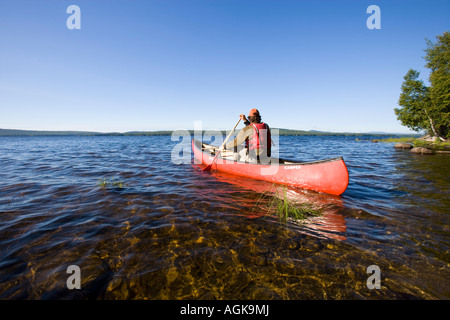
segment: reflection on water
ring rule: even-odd
[[[345,240],[345,219],[340,213],[343,209],[343,203],[341,198],[337,196],[301,189],[289,186],[283,186],[264,181],[254,180],[219,172],[214,172],[213,176],[219,181],[235,185],[245,190],[252,190],[260,197],[259,200],[252,199],[247,205],[251,210],[245,214],[249,217],[259,218],[269,213],[267,208],[271,207],[270,201],[263,201],[262,195],[268,195],[282,199],[287,199],[289,202],[299,204],[308,204],[322,213],[319,217],[311,217],[303,221],[299,221],[294,219],[289,219],[288,227],[300,225],[303,233],[308,234],[308,232],[317,236],[322,236],[341,240]]]
[[[280,137],[280,156],[304,161],[343,156],[349,168],[350,182],[348,190],[340,197],[291,188],[286,189],[288,196],[297,202],[313,204],[322,209],[323,215],[302,221],[281,221],[275,216],[263,214],[266,204],[261,194],[279,195],[279,189],[270,183],[249,180],[215,172],[203,172],[195,165],[175,165],[171,163],[171,150],[176,143],[165,137],[0,137],[0,298],[5,299],[337,299],[449,299],[449,291],[449,176],[447,155],[415,156],[394,149],[392,144],[357,141],[350,137]],[[82,290],[68,290],[66,268],[74,264],[81,268]],[[381,271],[381,290],[369,290],[366,285],[369,265],[378,265]],[[97,184],[99,178],[119,179],[127,185],[123,188],[113,187],[101,188]]]

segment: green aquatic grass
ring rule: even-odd
[[[449,150],[450,144],[450,142],[444,142],[439,140],[434,142],[430,142],[419,139],[415,139],[414,142],[413,141],[415,147],[423,147],[428,148],[434,150]]]
[[[415,139],[412,137],[404,137],[400,138],[392,138],[382,139],[378,141],[387,142],[397,142],[412,143]]]
[[[126,186],[125,182],[124,182],[120,180],[116,180],[116,178],[109,179],[105,178],[99,178],[97,184],[99,187],[104,188],[123,188]]]
[[[269,205],[275,207],[275,212],[277,216],[278,216],[280,220],[285,221],[289,218],[292,218],[298,220],[302,220],[312,216],[316,216],[320,215],[320,211],[312,206],[311,204],[305,203],[300,204],[288,199],[287,194],[287,189],[283,188],[283,198],[277,197],[273,197],[272,203]]]
[[[259,210],[266,210],[266,214],[276,215],[281,221],[286,221],[290,218],[297,220],[303,220],[310,217],[319,216],[323,213],[313,205],[308,203],[298,203],[288,198],[287,193],[287,188],[283,187],[281,193],[278,187],[274,195],[269,195],[269,192],[263,193],[260,197],[257,203]],[[267,199],[267,204],[262,204],[264,199]]]
[[[450,148],[450,142],[448,141],[446,142],[438,140],[433,142],[424,140],[419,138],[405,137],[403,138],[392,138],[379,140],[379,141],[384,142],[400,142],[409,143],[415,147],[422,147],[427,148],[433,150],[449,150]]]

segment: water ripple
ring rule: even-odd
[[[302,222],[291,220],[285,222],[267,214],[268,200],[262,195],[273,194],[273,185],[218,173],[204,173],[194,164],[175,165],[170,162],[170,154],[175,142],[163,137],[16,137],[0,138],[0,299],[79,299],[83,298],[130,299],[422,299],[449,298],[449,246],[449,187],[448,156],[422,157],[396,150],[389,143],[374,143],[361,137],[280,137],[283,157],[305,161],[343,156],[350,173],[350,185],[341,198],[293,188],[287,194],[298,202],[312,204],[322,209],[323,215]],[[75,263],[83,269],[82,290],[75,292],[66,289],[66,267]],[[369,291],[365,285],[367,277],[366,267],[372,264],[378,265],[384,276],[381,290]],[[99,179],[123,182],[122,188],[112,184],[101,187]]]

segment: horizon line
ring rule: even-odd
[[[138,134],[153,133],[163,133],[174,132],[180,130],[195,131],[196,129],[180,129],[140,130],[134,130],[119,132],[121,131],[101,131],[79,130],[65,130],[27,129],[8,129],[0,128],[0,131],[18,131],[24,133],[28,132],[45,133],[57,133],[62,134],[67,133],[94,134],[108,135],[119,134],[130,134],[134,133]],[[297,129],[283,128],[270,128],[272,129],[302,132],[313,133],[338,134],[351,134],[390,135],[420,135],[426,133],[414,132],[396,132],[374,131],[363,132],[349,131],[336,131],[308,130]],[[202,129],[201,131],[203,132],[211,130],[226,131],[230,129],[214,129]]]

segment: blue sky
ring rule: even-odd
[[[349,0],[320,1],[282,0],[148,0],[99,1],[66,0],[40,1],[2,0],[0,4],[0,128],[47,130],[73,130],[112,131],[192,129],[195,121],[202,121],[204,129],[231,129],[241,113],[247,114],[252,107],[257,107],[270,127],[341,132],[410,132],[397,121],[393,110],[397,104],[403,77],[410,67],[420,71],[423,79],[427,80],[428,72],[424,65],[425,38],[434,40],[436,36],[450,29],[450,0],[407,1]],[[81,30],[69,30],[66,25],[68,5],[77,4],[81,10]],[[368,5],[379,5],[381,12],[381,30],[369,30],[366,25]]]

